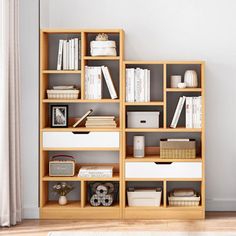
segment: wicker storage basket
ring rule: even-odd
[[[185,207],[192,206],[199,206],[200,202],[200,196],[196,195],[191,197],[175,197],[171,195],[168,197],[169,205],[172,206],[180,207],[187,206]]]
[[[73,90],[47,90],[47,93],[48,99],[78,99],[79,95],[79,90],[75,89]]]
[[[167,139],[161,139],[160,144],[160,158],[169,159],[192,159],[196,158],[196,144],[195,140],[191,139],[190,141],[167,141]]]

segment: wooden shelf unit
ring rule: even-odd
[[[204,78],[204,62],[200,61],[124,61],[124,32],[120,29],[42,29],[40,39],[40,219],[47,219],[163,219],[203,219],[205,216],[205,101]],[[112,178],[81,178],[76,176],[70,177],[52,177],[48,176],[48,161],[50,152],[92,152],[96,155],[97,152],[117,152],[119,157],[118,170]],[[118,106],[119,120],[119,127],[114,129],[108,128],[97,128],[89,129],[84,127],[74,128],[70,127],[66,128],[51,128],[49,120],[49,106],[56,103],[79,107],[84,106],[89,109],[90,104],[97,105],[101,104],[104,107],[108,105],[114,106]],[[143,158],[134,158],[131,154],[127,152],[127,147],[131,137],[136,134],[164,136],[175,136],[191,135],[200,137],[200,155],[195,159],[161,159],[158,153],[148,154]],[[125,173],[125,164],[134,162],[144,163],[153,162],[185,162],[202,164],[202,178],[126,178]],[[120,143],[119,147],[105,147],[98,148],[75,147],[71,148],[59,147],[43,147],[43,132],[119,132],[119,137]],[[85,99],[85,65],[102,65],[107,63],[117,63],[119,91],[119,98],[115,100],[106,97],[100,100],[89,100]],[[202,128],[198,129],[188,129],[180,126],[175,129],[169,128],[169,113],[168,100],[173,96],[175,98],[179,96],[194,96],[202,95]],[[125,69],[128,67],[147,67],[151,69],[151,86],[153,82],[159,92],[159,96],[152,91],[150,102],[142,102],[138,103],[125,101]],[[77,35],[81,40],[81,69],[76,71],[56,71],[57,51],[54,51],[54,55],[48,55],[51,53],[50,46],[53,42],[58,48],[58,38],[63,37],[68,37],[64,35]],[[163,191],[162,198],[162,202],[160,207],[129,207],[127,204],[127,198],[126,189],[129,184],[139,183],[161,183]],[[119,201],[110,207],[91,207],[88,203],[87,189],[89,181],[114,181],[119,183]],[[200,186],[201,202],[200,206],[196,207],[172,207],[168,206],[168,194],[169,184],[181,183],[196,184]],[[72,76],[78,79],[80,83],[80,98],[72,100],[59,100],[47,99],[46,94],[49,84],[49,80],[53,81],[57,81],[57,76]],[[144,108],[161,110],[161,116],[162,124],[159,129],[150,129],[126,128],[126,112],[130,107],[134,110],[138,110]],[[118,36],[118,55],[115,57],[92,57],[89,53],[89,41],[99,33],[105,33]],[[59,206],[55,200],[49,199],[49,183],[63,181],[74,182],[79,185],[80,195],[76,201],[69,201],[69,204],[65,206]],[[200,80],[198,88],[175,89],[169,87],[169,75],[178,71],[183,77],[183,70],[187,68],[199,69],[198,76]],[[152,76],[152,67],[156,66],[155,73],[160,73],[159,76]],[[49,42],[51,36],[57,36],[51,44]],[[54,56],[54,67],[50,60]]]
[[[122,215],[122,199],[121,190],[119,190],[118,202],[116,202],[110,207],[92,207],[88,205],[88,183],[92,181],[113,181],[119,183],[119,189],[122,189],[121,180],[123,175],[122,168],[122,146],[118,147],[94,147],[90,148],[86,147],[43,147],[43,132],[78,132],[82,133],[97,132],[119,132],[120,144],[122,144],[122,120],[118,119],[118,128],[93,128],[79,127],[73,128],[69,119],[69,126],[66,128],[50,128],[50,117],[49,110],[51,104],[69,104],[69,118],[74,119],[70,117],[70,110],[82,107],[89,108],[91,106],[96,106],[100,104],[115,106],[118,118],[122,117],[122,74],[124,42],[124,33],[122,29],[83,29],[79,30],[75,29],[42,29],[40,36],[40,219],[119,219]],[[115,153],[118,157],[118,161],[116,169],[118,168],[118,172],[114,172],[112,178],[81,178],[76,175],[72,177],[50,177],[48,174],[48,167],[49,157],[51,152],[58,152],[62,153],[71,152],[83,152],[83,154],[89,152],[91,156],[91,150],[95,156],[97,152],[106,153]],[[115,65],[115,69],[119,74],[115,77],[116,87],[118,94],[118,99],[112,99],[106,94],[103,99],[97,100],[90,100],[85,98],[85,66],[88,65],[94,66],[112,64],[114,60]],[[79,70],[56,70],[58,47],[59,39],[68,39],[76,37],[81,40],[81,57]],[[90,40],[94,40],[98,33],[107,33],[111,38],[115,38],[117,46],[117,51],[118,55],[114,57],[94,57],[90,55],[89,46]],[[76,184],[76,188],[80,193],[77,197],[77,201],[71,201],[65,206],[60,206],[57,201],[49,198],[51,190],[49,186],[53,183],[61,182],[64,181]],[[46,90],[51,86],[58,82],[66,84],[67,77],[74,80],[76,84],[80,87],[80,95],[79,99],[48,99],[46,95]],[[90,165],[96,165],[98,161]],[[80,162],[80,157],[76,162]],[[101,106],[98,111],[101,112]],[[114,68],[112,66],[111,73]]]

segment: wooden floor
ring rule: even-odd
[[[0,235],[35,236],[45,236],[51,231],[95,231],[202,231],[218,231],[220,232],[225,231],[236,232],[236,212],[207,212],[205,220],[193,220],[189,221],[169,220],[134,220],[121,221],[115,220],[99,220],[94,221],[90,220],[82,220],[78,221],[74,220],[25,220],[20,224],[14,227],[10,228],[0,228]]]

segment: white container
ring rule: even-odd
[[[90,52],[92,56],[115,56],[117,55],[116,50],[116,46],[115,41],[91,41],[90,46]]]
[[[78,99],[79,95],[79,90],[74,89],[72,90],[47,90],[47,95],[48,99]]]
[[[87,133],[65,132],[43,132],[43,147],[46,148],[100,148],[119,148],[119,132],[91,132]]]
[[[181,83],[181,75],[172,75],[171,78],[171,88],[177,88],[179,83]]]
[[[133,141],[133,156],[136,158],[141,158],[145,156],[145,137],[143,136],[134,136]]]
[[[194,88],[196,88],[198,86],[198,82],[197,75],[196,71],[192,70],[187,70],[184,75],[184,82],[186,83],[187,87]]]
[[[128,205],[131,206],[154,206],[159,207],[161,202],[162,191],[148,190],[136,190],[132,191],[127,191],[128,201]]]
[[[166,164],[166,163],[144,162],[127,162],[125,165],[125,177],[128,178],[202,178],[202,163],[180,162],[173,162]]]
[[[133,111],[131,112],[127,112],[127,127],[130,128],[159,128],[159,118],[160,112],[154,112],[150,111],[144,112],[139,112]]]

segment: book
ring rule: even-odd
[[[107,85],[111,98],[114,99],[118,98],[113,82],[109,71],[108,67],[104,66],[100,67],[102,68],[103,76],[104,74],[105,81]]]
[[[113,166],[82,166],[79,171],[78,176],[82,178],[112,178],[113,174]]]
[[[73,126],[74,128],[78,126],[82,121],[86,119],[86,117],[90,115],[93,111],[91,108],[88,112],[86,112],[76,123],[75,122]]]
[[[74,69],[77,70],[79,69],[79,42],[78,38],[75,38],[74,41]]]
[[[185,105],[186,109],[185,107],[186,111],[186,125],[185,123],[186,128],[193,128],[193,98],[191,97],[186,97],[186,107]]]
[[[183,107],[186,97],[180,97],[175,111],[170,127],[172,128],[176,128],[177,125],[179,120],[180,115],[182,111]]]
[[[62,68],[62,60],[63,46],[64,41],[63,40],[59,40],[58,56],[57,63],[57,70],[61,70]]]
[[[135,69],[133,68],[129,68],[127,69],[126,70],[126,102],[134,102],[135,96],[134,88],[135,74]]]
[[[63,40],[63,70],[67,70],[68,69],[67,64],[67,41],[65,40]]]

